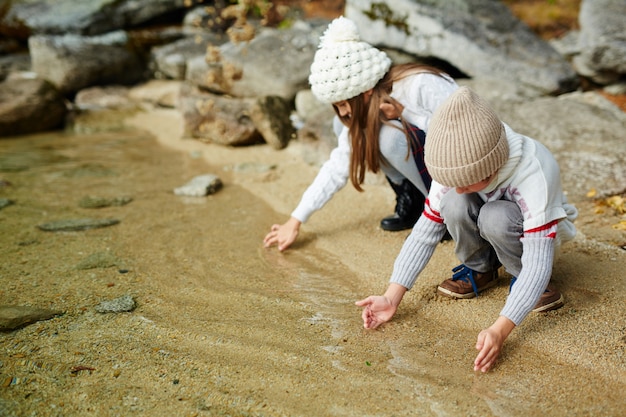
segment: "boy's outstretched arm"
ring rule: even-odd
[[[383,296],[370,296],[355,303],[358,306],[363,307],[362,316],[365,328],[370,329],[374,329],[391,319],[395,313],[407,289],[399,284],[391,283]]]

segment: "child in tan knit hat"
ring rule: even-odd
[[[287,249],[296,240],[301,226],[315,211],[319,210],[350,180],[355,188],[361,192],[366,171],[384,172],[396,195],[395,215],[382,219],[381,226],[384,230],[397,231],[412,228],[422,211],[431,181],[423,160],[423,147],[430,120],[435,110],[458,86],[449,76],[435,68],[418,64],[393,65],[384,52],[361,40],[355,22],[342,17],[332,21],[322,37],[312,65],[309,79],[312,92],[319,101],[332,105],[336,113],[335,125],[339,145],[330,153],[330,158],[322,167],[313,182],[304,193],[298,205],[284,224],[274,224],[263,240],[266,247],[276,244],[280,251]]]
[[[396,260],[388,289],[383,296],[371,296],[355,303],[363,308],[362,316],[365,328],[375,328],[392,318],[406,291],[410,290],[432,255],[438,242],[447,230],[455,241],[455,253],[462,264],[453,269],[453,275],[438,286],[438,293],[453,298],[472,298],[480,292],[497,284],[500,265],[513,276],[509,294],[499,316],[491,326],[479,333],[476,347],[479,352],[474,362],[474,370],[487,371],[493,366],[508,335],[529,313],[556,309],[563,305],[563,298],[559,291],[550,285],[555,249],[563,242],[573,239],[576,232],[573,222],[577,215],[576,209],[567,203],[561,187],[558,165],[550,152],[541,143],[515,132],[501,121],[488,104],[469,88],[461,87],[442,104],[433,117],[425,150],[425,161],[433,181],[424,212],[404,244]]]

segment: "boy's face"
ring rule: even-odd
[[[463,187],[455,187],[457,194],[467,194],[479,192],[486,188],[489,185],[495,174],[493,174],[488,177],[480,182]]]

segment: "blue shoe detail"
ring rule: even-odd
[[[478,296],[478,289],[475,282],[474,275],[477,272],[462,264],[452,269],[454,273],[451,280],[455,281],[460,280],[467,283],[470,283],[473,289],[476,296]]]

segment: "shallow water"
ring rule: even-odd
[[[359,276],[331,254],[307,245],[282,254],[262,247],[261,240],[275,214],[265,203],[230,181],[230,174],[191,155],[164,149],[144,133],[128,130],[80,135],[59,133],[0,140],[0,179],[11,183],[0,188],[0,195],[16,202],[0,211],[1,252],[0,303],[64,309],[63,316],[0,335],[0,415],[158,415],[309,416],[496,415],[500,416],[551,415],[617,415],[624,410],[624,382],[550,359],[536,349],[522,343],[532,330],[511,341],[506,364],[487,376],[471,372],[475,330],[445,322],[418,297],[381,331],[363,331],[359,311],[352,303],[363,296]],[[48,221],[81,217],[120,218],[117,226],[79,232],[49,233],[34,227]],[[171,190],[206,172],[222,176],[226,185],[219,193],[205,198],[177,197]],[[102,315],[93,311],[98,302],[131,293],[139,307],[131,313]],[[86,195],[106,197],[133,196],[129,205],[99,209],[81,209],[77,202]],[[120,260],[115,267],[79,270],[74,267],[89,255],[101,252],[112,253]],[[575,374],[584,375],[582,384],[570,384]],[[77,365],[90,366],[91,371],[71,372]]]

